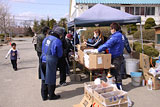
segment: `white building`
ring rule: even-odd
[[[155,21],[157,25],[160,25],[160,0],[70,0],[70,6],[69,19],[70,21],[74,19],[75,17],[79,16],[86,10],[90,8],[96,4],[99,3],[109,6],[134,15],[140,15],[142,19],[142,24],[144,24],[147,18],[151,17],[154,18]]]

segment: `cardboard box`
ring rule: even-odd
[[[88,54],[88,57],[87,54],[84,55],[85,57],[84,61],[86,62],[84,62],[86,67],[90,69],[106,69],[110,68],[111,64],[111,54]]]
[[[150,68],[149,58],[150,57],[146,55],[141,53],[140,56],[140,66],[143,70],[143,74],[146,84],[147,85],[148,85],[148,81],[150,77],[152,80],[153,85],[152,88],[153,90],[157,90],[160,89],[160,80],[158,78],[160,75],[156,75],[155,77],[151,74],[148,72]]]
[[[84,96],[89,100],[87,101],[93,102],[93,93],[92,93],[86,89],[84,89]]]
[[[111,54],[102,54],[104,59],[104,69],[109,69],[111,66]]]
[[[116,89],[114,87],[110,86],[108,87],[94,90],[94,98],[95,96],[98,100],[99,99],[101,94],[108,93],[106,92],[116,91]]]
[[[82,50],[83,51],[85,49],[95,49],[93,47],[89,47],[85,44],[83,42],[80,46],[80,44],[77,44],[77,48],[78,50]]]
[[[73,107],[91,107],[92,106],[92,102],[91,102],[84,96],[80,103],[80,104],[73,105]]]
[[[111,86],[112,85],[105,83],[107,82],[101,81],[101,84],[99,85],[95,85],[94,82],[88,82],[84,83],[84,89],[88,90],[90,93],[94,93],[94,90],[97,89],[106,88]]]
[[[144,69],[148,69],[149,71],[150,67],[149,56],[148,56],[144,54],[140,53],[140,68]]]
[[[111,105],[116,104],[123,103],[127,101],[127,92],[120,90],[116,91],[114,91],[102,94],[100,94],[99,102],[102,103],[106,104],[107,105]]]
[[[128,107],[128,101],[126,101],[123,103],[110,105],[105,105],[97,100],[98,99],[94,98],[93,105],[93,107]]]
[[[78,58],[81,64],[84,64],[84,52],[82,50],[78,50]]]
[[[148,85],[148,81],[150,77],[152,81],[152,88],[153,90],[157,90],[160,89],[160,80],[157,78],[160,77],[160,75],[156,75],[155,77],[151,74],[148,72],[149,73],[144,73],[146,81],[147,86]]]

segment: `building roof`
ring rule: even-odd
[[[85,4],[95,4],[99,3],[106,4],[160,4],[160,0],[76,0],[76,3]]]

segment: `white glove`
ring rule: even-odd
[[[99,49],[95,49],[91,52],[94,53],[99,53],[98,50]]]

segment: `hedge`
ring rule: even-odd
[[[147,29],[149,30],[144,30],[142,31],[144,41],[145,40],[155,40],[155,30],[153,29]],[[139,31],[138,31],[133,34],[133,38],[138,39],[142,38],[141,37],[141,32]]]
[[[156,49],[146,45],[143,45],[144,50],[144,54],[145,54],[151,57],[158,57],[159,55],[159,51]],[[133,50],[135,50],[137,52],[142,53],[142,47],[141,43],[137,42],[134,42],[133,46]]]
[[[6,34],[0,34],[0,39],[4,39],[5,35]]]

